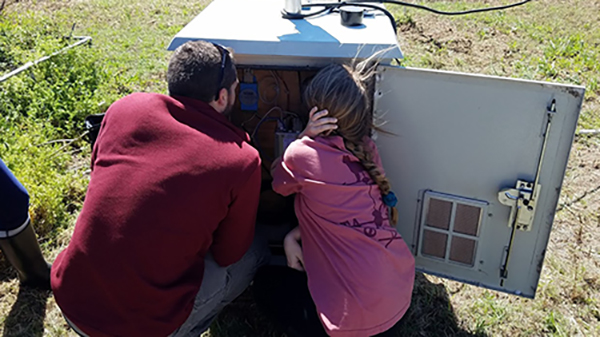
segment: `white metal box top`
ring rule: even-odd
[[[290,20],[282,18],[283,0],[215,0],[176,35],[167,48],[172,51],[187,41],[202,39],[221,44],[233,48],[237,63],[242,65],[289,66],[324,66],[334,60],[343,60],[368,57],[377,51],[386,50],[382,57],[382,63],[388,63],[393,59],[402,57],[395,34],[387,17],[378,13],[364,17],[362,26],[348,27],[341,25],[338,12],[300,20]]]

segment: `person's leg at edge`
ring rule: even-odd
[[[0,248],[5,258],[16,270],[22,285],[29,286],[50,290],[50,266],[44,259],[28,214],[29,204],[29,195],[24,187],[16,178],[0,158]]]
[[[251,282],[258,268],[268,263],[270,255],[267,243],[267,241],[256,235],[251,246],[244,256],[238,262],[226,267],[220,267],[209,254],[205,259],[205,268],[203,281],[195,300],[193,311],[183,325],[170,335],[171,337],[200,336],[202,332],[206,331],[222,309],[240,295],[248,286]]]

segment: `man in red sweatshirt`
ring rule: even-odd
[[[267,261],[268,248],[253,238],[261,178],[260,158],[256,150],[248,144],[249,137],[226,119],[235,101],[235,90],[238,83],[234,62],[227,49],[204,41],[187,42],[175,51],[169,63],[167,75],[169,94],[136,93],[119,100],[108,109],[92,154],[92,174],[85,201],[69,246],[56,258],[51,271],[51,284],[57,302],[68,322],[79,335],[90,336],[198,336],[207,329],[220,310],[248,286],[257,268]]]

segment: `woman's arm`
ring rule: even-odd
[[[287,234],[284,240],[284,248],[287,259],[288,266],[292,268],[300,271],[304,271],[304,264],[303,259],[302,248],[300,244],[301,239],[300,226],[296,227]]]
[[[333,130],[337,129],[337,118],[327,117],[328,111],[324,110],[318,111],[318,107],[313,107],[309,113],[309,120],[307,125],[303,131],[299,134],[297,138],[300,139],[306,136],[310,138],[314,138],[320,135],[328,136]],[[283,159],[283,155],[273,160],[271,167],[271,172],[280,164]]]
[[[294,141],[286,150],[284,155],[274,160],[271,166],[271,174],[273,178],[272,186],[274,191],[282,195],[286,196],[300,191],[302,187],[303,171],[306,169],[304,156],[302,152],[302,146],[299,146],[298,141]],[[312,138],[322,135],[327,135],[332,131],[337,129],[337,118],[326,117],[329,111],[325,110],[319,111],[315,106],[310,112],[310,116],[309,121],[304,131],[300,134],[300,138],[305,136]]]

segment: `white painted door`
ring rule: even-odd
[[[526,297],[534,297],[539,278],[570,150],[584,93],[582,87],[458,73],[382,66],[378,69],[373,112],[384,121],[383,129],[395,135],[377,133],[376,138],[386,172],[398,197],[399,221],[397,228],[415,255],[418,269],[424,272]]]

